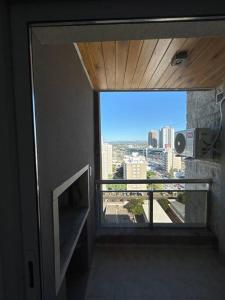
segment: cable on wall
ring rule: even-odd
[[[222,110],[223,104],[225,100],[225,96],[223,92],[221,92],[217,94],[217,91],[215,91],[215,97],[217,100],[217,104],[221,105],[220,106],[219,108],[220,116],[219,128],[217,133],[215,137],[212,142],[213,143],[208,144],[206,150],[205,155],[212,153],[212,154],[216,152],[218,154],[222,154],[216,148],[216,144],[218,141],[222,132],[223,124],[223,112]]]

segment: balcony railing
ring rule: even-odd
[[[208,200],[211,182],[211,179],[171,179],[119,180],[96,180],[97,204],[99,215],[99,225],[102,227],[133,227],[138,228],[159,226],[170,227],[206,227],[208,222]]]

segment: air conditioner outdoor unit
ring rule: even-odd
[[[189,158],[199,158],[197,159],[205,158],[209,158],[210,154],[208,150],[212,141],[212,130],[208,128],[192,128],[194,129],[189,129],[181,131],[175,133],[175,137],[174,146],[177,156],[181,156]]]

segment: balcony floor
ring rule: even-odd
[[[211,246],[151,245],[113,245],[98,245],[95,250],[94,257],[89,276],[86,293],[86,300],[143,300],[147,299],[152,300],[212,300],[225,300],[225,268],[218,260],[217,253]]]

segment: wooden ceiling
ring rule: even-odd
[[[92,42],[75,44],[76,48],[88,75],[94,89],[98,91],[101,90],[124,90],[167,89],[189,89],[214,88],[221,84],[225,78],[225,38],[177,38],[175,39],[130,40],[126,41]],[[179,51],[187,51],[188,55],[187,59],[183,64],[175,66],[171,66],[171,59]]]

